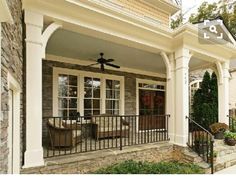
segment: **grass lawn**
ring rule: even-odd
[[[157,163],[141,162],[137,162],[130,160],[104,168],[102,168],[96,171],[95,174],[204,174],[203,170],[199,167],[193,164],[185,164],[173,161],[174,162],[163,162]]]

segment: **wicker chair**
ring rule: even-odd
[[[59,147],[73,147],[80,142],[81,142],[81,128],[76,123],[72,124],[66,124],[63,120],[59,119],[55,119],[55,121],[53,118],[49,119],[47,125],[48,125],[50,140],[52,148]]]
[[[97,140],[99,139],[113,137],[111,138],[118,137],[127,137],[129,134],[129,124],[126,122],[120,117],[113,116],[109,116],[105,114],[101,114],[103,115],[92,117],[93,133],[93,137]],[[122,121],[122,125],[121,123]]]

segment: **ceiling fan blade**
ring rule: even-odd
[[[107,58],[106,63],[113,62],[115,60],[113,59],[108,59]]]
[[[94,66],[99,64],[100,63],[95,63],[93,64],[87,65],[87,67],[89,67]]]
[[[120,68],[120,66],[108,63],[105,64],[108,66],[110,66],[116,68]]]

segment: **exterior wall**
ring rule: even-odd
[[[100,69],[91,68],[78,65],[71,64],[52,61],[48,61],[44,60],[43,63],[43,115],[44,117],[48,117],[53,116],[53,106],[52,108],[53,100],[52,102],[53,94],[53,67],[58,67],[71,69],[75,69],[83,71],[89,71],[94,72],[101,73]],[[119,76],[124,76],[125,78],[125,83],[124,81],[125,89],[125,115],[135,115],[136,113],[136,78],[153,80],[156,81],[166,81],[165,79],[157,77],[152,77],[138,74],[134,74],[125,72],[114,71],[110,70],[107,70],[103,73],[110,74],[111,74]],[[46,138],[47,133],[46,122],[47,121],[43,121],[43,139]]]
[[[231,77],[229,85],[229,94],[230,98],[229,96],[230,100],[229,98],[230,105],[230,109],[235,109],[236,107],[236,72],[232,72],[231,75]]]
[[[7,0],[7,2],[13,18],[14,24],[11,25],[7,23],[2,23],[2,29],[1,31],[2,41],[1,66],[1,99],[2,121],[0,121],[0,137],[1,135],[0,142],[0,173],[7,173],[8,167],[8,156],[9,150],[7,145],[8,139],[8,125],[9,121],[8,116],[8,77],[8,73],[10,73],[22,87],[23,85],[23,80],[22,76],[23,72],[23,56],[22,33],[22,6],[20,0]],[[22,115],[22,108],[21,110],[21,117]],[[23,122],[21,119],[21,123]]]
[[[121,6],[126,10],[137,14],[140,16],[148,18],[151,20],[151,19],[154,21],[160,21],[160,23],[166,26],[169,26],[169,20],[170,16],[168,12],[166,12],[160,9],[159,8],[149,4],[144,1],[138,0],[134,1],[124,0],[117,0],[114,2],[118,4]]]

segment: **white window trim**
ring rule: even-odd
[[[52,100],[53,106],[53,116],[57,117],[58,115],[58,78],[59,74],[63,74],[72,75],[78,76],[78,90],[79,106],[78,111],[80,111],[81,116],[84,116],[84,78],[85,76],[89,77],[100,78],[101,80],[101,113],[105,113],[106,109],[106,95],[105,84],[106,86],[105,80],[107,79],[120,81],[120,115],[124,115],[125,99],[124,94],[125,90],[124,85],[124,77],[122,76],[111,75],[99,73],[83,71],[74,69],[61,68],[57,67],[53,67],[53,102]]]
[[[161,85],[165,87],[165,89],[164,90],[158,89],[154,89],[152,90],[159,91],[164,91],[165,93],[165,105],[166,103],[166,82],[156,81],[153,80],[139,79],[137,77],[136,82],[136,115],[139,115],[139,89],[144,89],[151,90],[153,89],[144,88],[140,88],[139,85],[140,83],[151,84]],[[168,106],[165,106],[165,112],[167,107]]]

